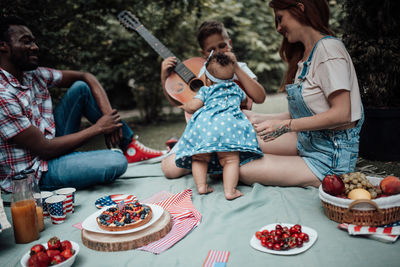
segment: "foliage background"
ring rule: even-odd
[[[356,0],[347,0],[344,5],[347,15],[344,21],[344,25],[346,32],[343,39],[353,60],[354,65],[357,71],[361,94],[364,106],[377,108],[400,107],[400,17],[398,13],[400,9],[400,1],[384,0],[379,1],[371,0],[364,0],[362,4]]]
[[[278,52],[282,36],[276,33],[273,12],[268,6],[268,0],[174,0],[66,0],[62,1],[50,0],[1,0],[0,12],[5,15],[17,15],[26,20],[37,39],[41,50],[41,65],[61,69],[76,69],[90,72],[96,75],[106,90],[114,107],[121,109],[139,108],[142,112],[142,119],[146,122],[162,120],[162,106],[168,106],[162,92],[160,82],[160,65],[162,60],[138,34],[126,31],[115,18],[121,10],[129,10],[138,17],[142,24],[181,60],[200,55],[198,45],[195,37],[197,29],[204,20],[215,19],[224,23],[231,37],[234,51],[238,59],[248,64],[268,93],[277,92],[285,66],[280,59]],[[332,21],[333,29],[341,35],[340,26],[344,17],[343,0],[331,1]],[[66,89],[57,88],[51,92],[57,101]]]

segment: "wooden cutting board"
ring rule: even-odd
[[[170,215],[168,211],[164,210],[161,216],[158,220],[148,227],[140,231],[126,234],[106,234],[88,231],[82,228],[81,235],[82,241],[85,246],[93,250],[109,252],[114,251],[121,251],[135,249],[141,247],[158,240],[165,236],[170,231],[172,227],[172,223]]]

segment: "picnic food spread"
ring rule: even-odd
[[[319,189],[319,195],[326,214],[329,219],[341,223],[347,223],[355,225],[373,226],[377,227],[395,223],[400,221],[400,182],[399,178],[392,176],[388,176],[384,178],[373,177],[367,176],[360,172],[338,175],[328,175],[323,179],[322,184]]]
[[[69,240],[65,240],[61,241],[58,237],[51,237],[47,242],[47,247],[41,244],[36,244],[31,247],[29,254],[30,256],[26,264],[28,266],[54,266],[63,262],[67,260],[72,257],[75,253],[72,244]]]
[[[136,228],[145,224],[151,220],[152,216],[152,209],[148,205],[142,204],[137,201],[133,203],[119,205],[108,208],[101,213],[96,219],[98,226],[102,229],[108,231],[121,231]]]
[[[303,246],[303,243],[309,242],[309,234],[302,232],[302,227],[298,223],[290,227],[284,226],[280,224],[276,224],[275,229],[270,231],[266,229],[262,231],[257,231],[255,234],[256,238],[260,240],[262,246],[272,250],[287,250]]]
[[[366,175],[360,172],[351,173],[339,175],[334,174],[325,176],[322,182],[322,187],[325,192],[333,196],[344,198],[348,198],[353,200],[362,199],[374,199],[400,193],[400,178],[393,176],[388,176],[383,179],[378,185],[374,185],[367,179]]]

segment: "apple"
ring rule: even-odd
[[[325,176],[322,182],[322,187],[323,191],[331,195],[335,196],[340,195],[344,193],[345,187],[344,183],[341,178],[337,175],[335,174],[331,174],[333,175],[329,175]]]
[[[400,193],[400,180],[398,177],[394,176],[386,176],[380,183],[380,187],[383,193],[388,195],[392,195]]]

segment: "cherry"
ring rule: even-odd
[[[297,224],[296,223],[293,227],[297,228],[301,233],[302,228],[301,225]]]
[[[267,236],[269,233],[269,231],[265,229],[264,231],[263,229],[262,233],[261,231],[262,235]]]
[[[273,243],[280,243],[281,241],[281,237],[280,237],[276,235],[274,236],[273,237]]]
[[[299,234],[299,236],[302,240],[304,242],[308,242],[309,241],[309,237],[308,234],[307,234],[303,232]]]
[[[278,229],[275,231],[275,235],[280,236],[282,236],[282,230]]]
[[[298,247],[302,247],[303,245],[303,241],[301,239],[297,239],[296,242],[296,246]]]
[[[275,230],[281,230],[282,232],[283,228],[280,224],[279,225],[278,223],[275,227]]]
[[[276,233],[276,231],[275,230],[271,230],[270,232],[271,233],[269,234],[274,236]]]
[[[283,243],[283,245],[281,247],[282,250],[286,250],[290,248],[288,244],[289,243]]]
[[[289,240],[288,243],[289,248],[295,248],[296,246],[296,242],[293,240]]]
[[[290,237],[291,236],[287,233],[283,233],[282,235],[282,239],[286,239]]]
[[[256,238],[260,240],[261,240],[262,236],[263,236],[262,232],[258,231],[255,233]]]
[[[268,242],[266,238],[262,238],[261,241],[261,245],[265,247],[266,247]]]
[[[290,227],[289,231],[291,235],[296,234],[294,233],[298,233],[298,229],[293,226],[291,227]]]
[[[275,243],[274,245],[273,243],[273,249],[276,250],[280,250],[281,248],[279,243]]]
[[[270,241],[269,240],[266,244],[266,247],[269,249],[273,249],[274,244]]]

